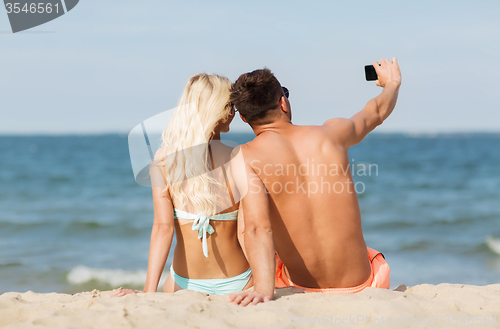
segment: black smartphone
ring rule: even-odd
[[[373,81],[378,79],[378,77],[375,69],[373,65],[366,65],[365,68],[365,76],[367,81]],[[380,67],[380,64],[379,65]]]

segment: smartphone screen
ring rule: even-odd
[[[365,68],[365,76],[367,81],[373,81],[378,79],[378,78],[377,74],[373,65],[366,65]]]

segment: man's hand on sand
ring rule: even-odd
[[[125,289],[119,288],[115,290],[114,289],[113,293],[108,296],[109,298],[113,297],[117,297],[126,296],[124,295],[135,293],[135,294],[140,293],[144,293],[144,291],[140,291],[129,289]]]
[[[392,62],[387,59],[380,59],[380,64],[374,61],[373,65],[376,71],[378,78],[375,85],[383,87],[390,83],[396,83],[401,84],[401,75],[397,60],[394,56]]]
[[[250,304],[255,305],[259,303],[267,302],[272,300],[272,298],[258,292],[252,291],[246,291],[244,292],[230,295],[229,299],[231,303],[237,305],[242,306],[246,306]]]

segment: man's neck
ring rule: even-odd
[[[253,130],[256,136],[258,136],[262,133],[272,131],[270,132],[280,133],[284,131],[289,129],[294,126],[288,118],[284,119],[279,119],[271,123],[262,125],[256,125],[252,127]]]

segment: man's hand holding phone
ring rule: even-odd
[[[393,83],[397,84],[399,86],[401,83],[401,73],[397,61],[398,60],[393,56],[392,62],[387,59],[380,59],[380,65],[376,62],[373,63],[373,66],[376,72],[377,76],[376,85],[379,86],[384,87],[388,84]]]

